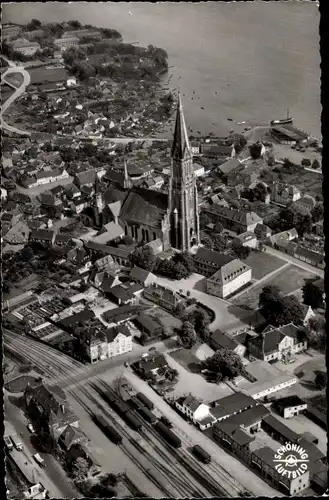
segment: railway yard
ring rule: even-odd
[[[146,490],[156,498],[171,497],[235,497],[243,494],[252,496],[256,492],[248,491],[212,456],[211,462],[206,464],[195,455],[191,446],[191,436],[187,436],[174,422],[171,430],[165,423],[167,415],[146,396],[140,393],[131,383],[127,383],[124,372],[130,373],[130,369],[123,369],[115,374],[111,384],[100,377],[93,378],[92,382],[76,385],[83,365],[67,356],[37,342],[32,339],[4,330],[5,345],[14,350],[35,366],[44,372],[44,383],[60,386],[60,380],[63,375],[75,385],[64,389],[67,400],[75,413],[79,415],[81,429],[88,438],[88,447],[102,469],[107,473],[121,474],[123,471],[141,493]],[[112,427],[112,432],[106,432],[106,425]],[[223,455],[223,451],[218,447],[218,455]],[[115,461],[109,460],[110,456],[115,456]]]

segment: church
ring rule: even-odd
[[[180,95],[178,101],[173,142],[171,150],[171,169],[168,193],[158,192],[134,186],[128,174],[126,162],[123,173],[119,173],[109,169],[102,179],[109,185],[103,194],[96,175],[96,182],[93,206],[86,209],[81,215],[83,220],[99,227],[111,221],[117,222],[123,228],[125,233],[139,242],[148,242],[158,239],[162,241],[164,251],[173,248],[183,251],[189,251],[193,245],[199,244],[200,240],[197,185],[193,165],[193,157],[189,143]]]

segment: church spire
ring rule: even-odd
[[[130,177],[128,173],[127,163],[125,159],[124,162],[124,189],[130,189],[132,186],[132,182]]]
[[[191,154],[188,137],[181,99],[179,92],[178,97],[175,128],[173,143],[171,153],[172,158],[183,160],[184,159],[191,156]]]

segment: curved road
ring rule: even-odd
[[[10,105],[19,97],[24,93],[26,88],[29,84],[31,79],[29,74],[23,67],[15,66],[10,66],[6,72],[2,74],[1,83],[6,83],[5,79],[7,75],[20,73],[23,78],[23,82],[21,86],[13,93],[1,107],[0,120],[1,118],[1,128],[11,132],[26,136],[26,135],[30,136],[32,134],[28,131],[21,130],[6,123],[3,118],[3,114],[7,111]]]

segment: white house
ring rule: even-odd
[[[102,332],[92,334],[85,344],[85,350],[88,357],[92,363],[93,363],[117,356],[132,351],[132,336],[130,331],[126,325],[120,325],[119,326],[108,329],[103,336]]]
[[[210,416],[209,410],[210,410],[209,406],[203,403],[199,400],[190,394],[190,395],[186,397],[182,397],[175,401],[175,405],[178,410],[189,418],[194,424],[199,425],[199,421],[203,421]],[[206,425],[206,427],[202,426],[202,430],[211,425]]]
[[[234,293],[242,287],[250,282],[252,278],[252,269],[248,266],[238,259],[235,259],[224,265],[209,278],[206,281],[206,290],[208,294],[223,298],[227,297]]]
[[[77,85],[77,81],[75,77],[71,76],[72,77],[68,78],[66,83],[68,87],[76,86]]]
[[[205,174],[205,170],[204,166],[201,165],[197,163],[194,163],[193,165],[194,171],[194,175],[197,177],[203,176]]]

